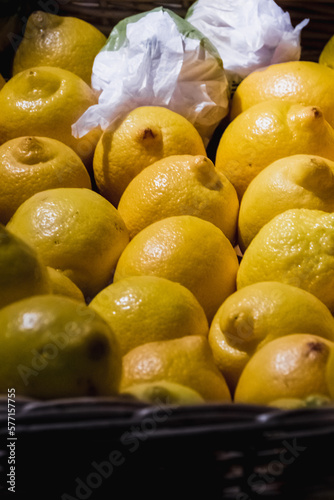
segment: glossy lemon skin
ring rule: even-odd
[[[326,119],[322,109],[316,104],[308,106],[275,99],[255,104],[241,113],[227,126],[222,135],[218,145],[215,163],[217,170],[223,172],[235,188],[241,200],[250,182],[265,168],[273,162],[281,158],[298,154],[311,154],[334,160],[334,130]]]
[[[320,210],[328,212],[334,212],[334,161],[315,155],[298,154],[285,157],[277,160],[265,168],[251,181],[242,198],[238,219],[238,244],[243,253],[261,227],[271,220],[274,216],[292,208],[304,208]]]
[[[290,61],[271,65],[251,73],[241,82],[234,94],[231,105],[230,117],[233,119],[243,111],[256,104],[263,101],[275,99],[306,105],[314,105],[321,108],[327,121],[334,127],[334,101],[332,93],[332,89],[334,80],[334,74],[331,68],[313,61]]]
[[[230,392],[223,376],[219,371],[214,362],[207,338],[200,336],[186,336],[178,339],[146,343],[131,350],[123,358],[123,368],[120,391],[125,392],[127,388],[139,383],[155,383],[163,380],[187,386],[199,393],[205,401],[231,402]]]
[[[300,288],[277,281],[262,281],[241,288],[227,298],[219,308],[211,324],[208,339],[217,365],[223,374],[232,392],[234,391],[242,371],[255,352],[265,344],[278,337],[298,332],[306,332],[315,334],[334,342],[334,320],[332,314],[322,301],[309,292]]]
[[[10,230],[30,244],[36,250],[45,265],[60,270],[76,284],[82,292],[88,302],[101,290],[111,282],[117,261],[129,240],[128,231],[116,208],[98,193],[90,189],[82,188],[56,188],[37,193],[24,202],[19,207],[7,225]]]
[[[18,207],[27,199],[35,193],[48,189],[60,187],[92,188],[91,180],[88,172],[83,162],[73,149],[58,140],[46,137],[25,136],[9,140],[0,146],[0,220],[4,225],[8,222]]]
[[[313,394],[318,394],[326,397],[330,397],[326,374],[328,359],[334,348],[334,343],[318,336],[305,333],[297,333],[273,340],[258,350],[247,364],[241,375],[235,392],[234,401],[243,403],[266,404],[282,398],[291,398],[304,399]]]
[[[113,283],[98,293],[89,304],[91,308],[99,313],[108,323],[114,332],[118,340],[122,356],[130,350],[147,342],[173,339],[189,335],[202,335],[207,337],[209,328],[208,322],[204,310],[190,290],[180,284],[161,277],[145,275],[141,276],[132,276]]]
[[[325,304],[333,314],[334,308],[334,215],[323,211],[301,208],[299,209],[290,209],[276,216],[261,228],[246,250],[240,263],[237,278],[237,289],[261,281],[280,281],[303,289],[313,294]]]
[[[210,222],[206,221],[194,216],[181,215],[164,219],[151,224],[138,233],[128,244],[118,260],[114,276],[114,283],[129,276],[150,275],[163,277],[181,284],[190,290],[195,296],[203,308],[210,323],[219,306],[236,289],[236,276],[239,264],[235,250],[230,242],[220,229]]]
[[[126,224],[132,237],[153,222],[171,216],[188,214],[202,218],[211,222],[221,229],[233,245],[236,241],[236,232],[239,207],[238,197],[234,188],[224,174],[217,172],[213,163],[210,159],[202,155],[173,155],[162,159],[148,166],[133,179],[125,190],[118,205],[118,209]]]
[[[63,68],[76,74],[90,86],[92,70],[95,57],[104,45],[107,39],[103,33],[90,23],[76,17],[66,16],[60,16],[39,10],[35,10],[28,18],[23,38],[15,53],[13,61],[13,75],[35,66],[50,66]]]
[[[16,394],[44,400],[67,397],[90,396],[110,396],[118,393],[121,374],[121,358],[116,340],[111,329],[101,317],[89,310],[87,305],[70,298],[53,295],[45,295],[22,299],[0,310],[1,351],[0,390],[5,393],[8,387],[15,387]]]
[[[95,149],[93,161],[93,168],[97,186],[100,193],[116,206],[125,189],[133,178],[149,165],[162,158],[173,155],[187,154],[194,155],[206,155],[204,143],[198,131],[186,118],[166,108],[157,106],[142,106],[135,109],[128,114],[115,130],[104,131]]]
[[[10,78],[0,91],[0,144],[17,137],[31,135],[54,138],[72,148],[78,155],[84,163],[87,169],[92,170],[92,163],[94,151],[101,134],[98,129],[94,129],[81,138],[76,138],[72,133],[72,126],[83,113],[91,106],[97,103],[97,96],[90,86],[78,76],[66,69],[50,66],[38,66],[20,72]]]

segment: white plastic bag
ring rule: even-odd
[[[164,106],[186,117],[196,127],[206,146],[216,127],[228,113],[229,99],[229,87],[221,59],[215,47],[196,29],[183,19],[167,9],[160,7],[146,13],[127,18],[116,25],[112,31],[105,46],[95,58],[92,76],[92,87],[100,92],[98,104],[89,108],[72,127],[73,135],[80,137],[99,125],[103,130],[116,128],[119,123],[134,108],[145,105]]]
[[[186,19],[214,43],[223,61],[224,66],[230,85],[236,85],[253,70],[272,64],[300,59],[301,51],[300,40],[301,30],[308,24],[309,19],[304,20],[293,29],[289,13],[284,11],[272,0],[197,0],[190,8],[186,15]]]

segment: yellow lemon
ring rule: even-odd
[[[88,107],[97,103],[97,97],[93,90],[80,77],[69,71],[61,68],[45,66],[41,66],[22,71],[9,79],[0,92],[0,144],[17,137],[31,135],[41,136],[57,139],[72,148],[84,162],[87,168],[92,169],[92,160],[96,144],[101,134],[98,130],[94,129],[80,139],[76,138],[72,133],[72,126]]]
[[[305,403],[304,399],[291,397],[286,397],[288,398],[280,398],[276,400],[268,402],[268,406],[278,408],[282,410],[293,410],[306,407],[306,403]]]
[[[90,307],[97,311],[110,325],[118,339],[122,355],[137,346],[152,341],[167,340],[187,335],[202,335],[207,336],[209,328],[207,319],[203,309],[193,294],[186,288],[178,283],[156,276],[133,276],[111,284],[96,295],[90,303]]]
[[[13,60],[13,75],[29,68],[39,66],[53,66],[62,68],[73,72],[90,85],[91,81],[92,67],[96,56],[106,42],[106,37],[103,33],[90,23],[76,17],[60,16],[39,10],[32,12],[27,21],[23,38],[18,47]]]
[[[76,187],[91,188],[91,181],[87,169],[78,155],[69,147],[55,139],[44,137],[25,136],[9,140],[0,146],[0,222],[6,224],[19,206],[28,198],[39,191],[60,187]]]
[[[238,222],[238,241],[240,249],[244,251],[248,246],[261,227],[269,221],[276,215],[292,208],[305,208],[321,210],[328,212],[334,212],[334,162],[325,158],[313,155],[300,154],[287,157],[277,160],[264,169],[251,181],[246,190],[241,201]]]
[[[307,396],[304,400],[307,407],[318,407],[327,406],[333,404],[334,401],[329,396],[321,394],[311,394]],[[328,368],[328,363],[327,366]]]
[[[321,110],[317,105],[306,106],[278,100],[259,102],[237,116],[226,128],[221,137],[218,145],[215,163],[217,169],[225,174],[235,187],[240,199],[250,182],[266,167],[273,162],[281,158],[297,154],[309,154],[321,156],[334,160],[334,130],[325,119]]]
[[[121,374],[121,358],[116,340],[108,324],[96,313],[89,309],[87,305],[72,299],[55,295],[44,295],[27,298],[16,302],[0,310],[0,337],[1,341],[0,364],[0,392],[7,393],[8,386],[15,388],[16,394],[41,399],[47,399],[82,396],[110,396],[118,393]]]
[[[46,268],[39,257],[37,253],[33,248],[20,238],[16,236],[0,223],[0,308],[18,300],[35,295],[38,295],[51,292],[51,286]]]
[[[329,388],[326,378],[326,373],[329,356],[334,349],[334,343],[318,336],[306,333],[297,333],[275,339],[265,345],[254,354],[245,367],[241,375],[235,391],[234,401],[239,403],[264,404],[283,398],[305,398],[310,395],[317,394],[329,397]]]
[[[73,281],[69,278],[61,271],[47,266],[51,289],[52,294],[64,296],[78,300],[82,302],[86,302],[84,296],[81,290],[75,285]]]
[[[229,295],[235,291],[237,270],[239,265],[238,258],[232,245],[223,232],[210,222],[188,215],[181,215],[167,218],[151,224],[138,233],[127,245],[119,259],[116,268],[114,278],[114,283],[129,276],[151,275],[163,277],[179,283],[189,289],[195,296],[205,311],[209,322],[221,304]]]
[[[146,167],[156,161],[168,156],[185,154],[196,155],[206,155],[205,147],[202,139],[195,127],[185,118],[177,113],[166,108],[157,106],[141,106],[130,112],[114,131],[106,130],[102,135],[96,147],[93,160],[93,168],[97,186],[101,194],[116,206],[120,198],[130,181]]]
[[[135,384],[167,381],[184,385],[198,392],[205,401],[212,401],[227,402],[231,401],[230,393],[224,377],[219,371],[214,362],[207,338],[203,336],[196,336],[192,335],[170,340],[150,342],[137,347],[128,352],[123,358],[123,366],[120,391],[124,392]]]
[[[306,332],[319,335],[334,342],[334,318],[325,304],[312,294],[303,289],[279,282],[271,281],[265,281],[246,286],[236,291],[225,300],[217,312],[211,324],[208,339],[217,365],[223,374],[232,392],[234,391],[241,372],[248,361],[261,346],[277,337],[298,332]]]
[[[332,69],[334,69],[334,36],[332,36],[327,42],[323,48],[320,54],[318,62],[323,65],[324,65]]]
[[[131,238],[141,230],[153,222],[171,216],[188,214],[207,220],[218,226],[234,245],[235,242],[239,203],[235,189],[223,173],[217,172],[211,160],[205,156],[199,155],[174,155],[159,160],[147,167],[132,180],[125,190],[118,205],[118,209],[126,224]]]
[[[122,394],[126,396],[131,396],[145,402],[157,405],[194,405],[201,404],[205,402],[202,396],[198,392],[191,388],[181,384],[163,380],[157,382],[139,383],[127,388]]]
[[[285,398],[280,398],[269,403],[269,406],[277,407],[284,410],[289,410],[294,409],[311,407],[312,408],[327,406],[332,404],[333,402],[330,397],[322,394],[311,394],[304,398],[295,398],[291,397]]]
[[[92,190],[84,188],[56,188],[37,193],[21,204],[7,225],[8,229],[26,241],[37,250],[45,265],[63,271],[80,289],[87,300],[92,297],[111,282],[117,260],[127,244],[129,239],[128,232],[123,221],[116,208],[100,195]]]
[[[332,91],[334,83],[334,74],[332,69],[316,62],[310,61],[290,61],[282,63],[273,64],[250,73],[238,86],[232,98],[230,114],[232,120],[239,114],[257,103],[268,100],[276,99],[283,100],[293,103],[299,103],[305,105],[315,105],[321,108],[327,121],[334,127],[334,99]]]
[[[261,228],[246,250],[241,260],[237,276],[237,288],[239,289],[256,282],[263,281],[279,281],[293,285],[309,291],[325,303],[332,313],[334,312],[334,213],[327,213],[319,210],[303,209],[290,209],[276,216]]]

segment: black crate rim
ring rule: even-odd
[[[131,495],[142,495],[149,499],[163,498],[182,498],[202,492],[210,500],[263,500],[269,498],[308,500],[334,500],[334,469],[325,457],[334,447],[334,406],[293,410],[283,410],[266,406],[231,403],[209,403],[185,406],[167,405],[153,405],[126,397],[100,398],[74,398],[43,401],[17,397],[15,414],[20,492],[14,498],[24,500],[28,492],[35,499],[62,500],[61,492],[71,492],[72,497],[76,480],[89,478],[92,462],[102,462],[113,449],[123,450],[127,458],[125,466],[119,468],[119,472],[88,497],[92,500],[105,500],[112,497],[115,491],[123,493],[125,498]],[[7,467],[7,398],[0,400],[0,472],[3,477]],[[295,447],[298,455],[291,465],[282,467],[277,474],[274,469],[288,452],[291,456]],[[137,436],[140,445],[134,454],[129,445]],[[2,490],[0,494],[3,499],[12,498],[12,494]],[[163,491],[159,490],[161,481],[166,483]],[[39,480],[30,482],[35,473]],[[55,475],[60,482],[55,486]],[[55,487],[48,491],[50,482]],[[263,484],[263,478],[270,478]],[[294,490],[298,483],[298,493]]]

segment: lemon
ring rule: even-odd
[[[332,313],[334,312],[334,213],[327,213],[320,210],[302,209],[289,209],[276,216],[261,228],[246,250],[241,260],[237,276],[237,288],[239,289],[256,282],[263,281],[278,281],[296,286],[306,290],[318,297],[329,308]]]
[[[133,276],[111,284],[96,295],[90,303],[91,307],[101,315],[109,324],[117,337],[122,355],[137,346],[151,341],[166,340],[188,335],[208,335],[209,327],[205,312],[193,294],[186,288],[178,283],[156,276]]]
[[[202,396],[198,392],[191,388],[177,383],[162,380],[158,382],[152,382],[137,384],[127,388],[122,394],[128,396],[132,396],[135,398],[145,402],[157,405],[163,405],[167,404],[174,405],[194,405],[201,404],[205,402]]]
[[[230,117],[232,120],[239,114],[257,103],[268,100],[276,99],[283,100],[293,103],[298,103],[308,106],[317,106],[321,108],[327,121],[334,127],[334,100],[332,90],[334,82],[334,74],[330,67],[312,61],[290,61],[270,65],[254,71],[245,77],[236,90],[233,96],[231,104]]]
[[[305,399],[305,405],[312,408],[316,407],[320,407],[327,406],[333,403],[333,401],[329,396],[321,394],[309,394]]]
[[[291,397],[287,398],[280,398],[269,403],[269,406],[277,407],[284,410],[288,410],[302,408],[314,408],[326,406],[331,405],[332,401],[330,397],[322,394],[312,394],[304,398],[295,398]]]
[[[122,253],[117,263],[113,282],[132,276],[148,275],[159,276],[181,284],[190,290],[204,309],[209,322],[221,304],[229,295],[235,291],[236,283],[236,276],[239,264],[235,250],[223,232],[212,223],[194,216],[186,215],[181,215],[167,218],[153,223],[142,230],[130,241]]]
[[[194,155],[206,155],[205,147],[201,136],[192,124],[184,117],[175,112],[163,107],[155,106],[141,106],[130,112],[115,130],[107,130],[103,132],[96,147],[93,160],[93,168],[97,186],[100,192],[104,196],[116,206],[128,183],[147,166],[162,158],[173,155],[187,154]]]
[[[5,393],[8,387],[15,387],[16,394],[41,399],[50,399],[67,397],[113,395],[118,393],[121,374],[121,358],[119,354],[118,345],[109,326],[99,315],[88,308],[88,306],[70,298],[53,295],[44,295],[24,299],[0,309],[0,335],[1,339],[0,368],[0,392]]]
[[[174,155],[162,159],[148,166],[131,181],[125,190],[118,205],[118,209],[129,231],[131,238],[141,230],[156,221],[171,216],[188,214],[207,220],[219,227],[232,243],[235,243],[239,203],[236,191],[225,175],[216,171],[213,162],[205,156],[199,155]]]
[[[75,285],[73,281],[68,278],[64,273],[59,270],[47,266],[47,268],[51,289],[52,294],[64,296],[78,300],[82,302],[86,302],[84,296],[81,290]]]
[[[263,281],[246,286],[236,291],[225,300],[217,312],[211,324],[208,339],[217,365],[223,374],[233,394],[235,388],[241,372],[253,355],[261,346],[277,337],[299,332],[308,332],[328,339],[334,342],[334,318],[325,304],[312,294],[300,288],[276,281]]]
[[[332,36],[327,42],[323,48],[320,54],[318,62],[323,65],[324,65],[332,69],[334,69],[334,36]]]
[[[278,214],[292,208],[305,208],[321,210],[328,212],[334,212],[334,162],[325,158],[313,155],[298,154],[277,160],[264,169],[251,181],[246,190],[241,201],[238,222],[238,241],[240,249],[244,251],[262,226]]]
[[[84,188],[58,188],[38,192],[21,204],[7,225],[8,229],[26,241],[37,251],[45,265],[63,271],[80,289],[88,301],[97,293],[111,282],[116,263],[129,240],[128,232],[123,221],[116,208],[99,194],[92,190]]]
[[[281,409],[282,410],[294,410],[300,408],[319,408],[325,406],[331,405],[332,401],[330,397],[322,394],[311,394],[305,398],[285,398],[275,399],[274,401],[270,401],[269,406],[273,406]]]
[[[318,336],[306,333],[297,333],[279,338],[266,344],[254,354],[245,367],[241,375],[235,391],[234,401],[239,403],[264,404],[283,398],[295,398],[303,399],[313,394],[317,394],[329,397],[329,388],[326,379],[326,372],[329,355],[334,349],[334,343]]]
[[[22,71],[9,79],[0,92],[0,144],[17,137],[31,135],[54,138],[71,147],[79,156],[85,164],[87,168],[92,169],[92,161],[96,144],[101,134],[100,130],[94,129],[80,139],[76,138],[72,133],[72,124],[91,106],[97,103],[97,97],[94,91],[81,78],[70,71],[61,68],[45,66],[41,66]]]
[[[334,160],[334,130],[325,119],[321,110],[317,105],[306,106],[299,104],[295,104],[281,100],[274,100],[257,103],[239,115],[226,127],[219,141],[215,162],[217,170],[223,172],[235,187],[240,199],[250,182],[266,167],[273,162],[281,158],[297,154],[308,154],[321,156],[329,159]]]
[[[304,400],[305,399],[290,397],[286,397],[288,398],[280,398],[276,400],[272,401],[269,402],[268,405],[274,407],[278,408],[282,410],[293,410],[301,408],[305,408],[307,406]]]
[[[45,137],[26,136],[9,140],[0,146],[0,222],[6,224],[19,206],[28,198],[39,191],[60,187],[76,187],[91,188],[91,181],[87,169],[78,155],[69,147],[57,140]]]
[[[150,342],[137,347],[128,352],[123,358],[123,368],[120,389],[122,393],[136,384],[161,382],[166,381],[184,385],[198,392],[205,401],[230,402],[231,398],[229,390],[223,376],[219,371],[214,362],[207,338],[193,335],[170,340]]]
[[[39,10],[36,10],[28,17],[23,38],[18,47],[13,60],[13,75],[32,67],[41,66],[53,66],[62,68],[73,72],[90,85],[91,81],[92,67],[96,56],[106,42],[106,37],[103,33],[90,23],[76,17],[60,16]]]
[[[36,252],[33,248],[20,238],[16,236],[0,223],[0,308],[14,302],[30,296],[43,294],[51,292],[51,286],[47,270]]]

